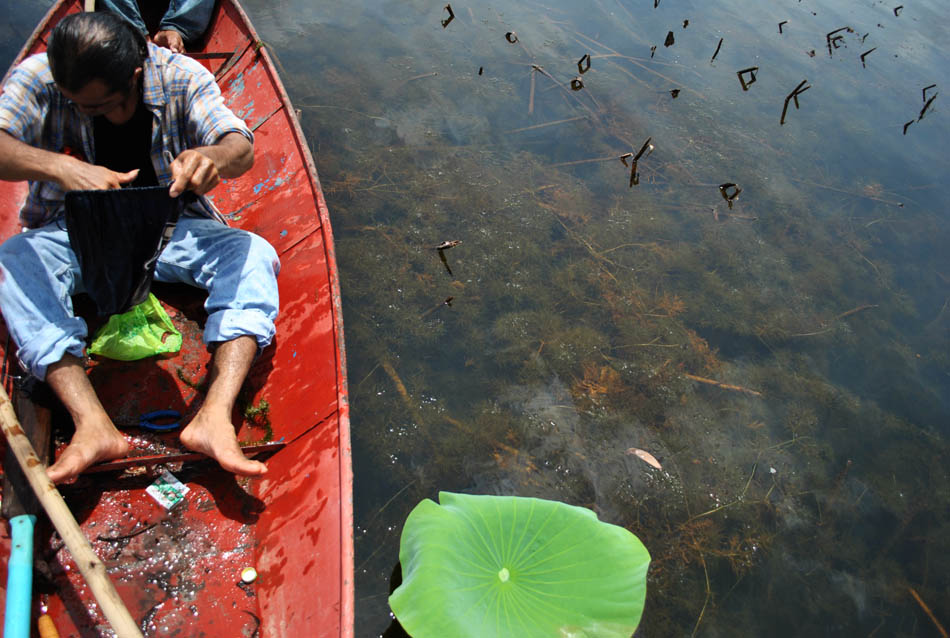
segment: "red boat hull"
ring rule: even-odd
[[[283,441],[286,445],[267,461],[269,472],[263,479],[238,480],[207,462],[169,467],[190,489],[184,500],[168,512],[144,492],[159,470],[142,468],[85,475],[62,491],[131,612],[148,636],[353,636],[352,477],[340,295],[329,215],[312,160],[294,111],[274,69],[270,55],[237,2],[220,0],[205,42],[195,53],[222,53],[197,57],[215,74],[229,107],[247,122],[255,134],[255,166],[246,176],[224,182],[212,192],[213,200],[232,225],[255,232],[271,242],[279,253],[281,309],[274,343],[253,366],[235,420],[241,442]],[[176,357],[128,363],[95,361],[88,372],[106,409],[116,423],[135,423],[140,414],[157,409],[176,409],[189,417],[201,402],[210,357],[201,339],[203,295],[180,287],[155,289],[185,339],[182,351]],[[106,625],[66,550],[40,542],[36,553],[49,563],[54,591],[45,600],[62,636],[96,636]],[[0,182],[0,241],[20,231],[17,214],[26,196],[25,183]],[[48,32],[64,15],[81,10],[80,0],[60,0],[45,17],[17,60],[44,50]],[[165,455],[179,452],[174,436],[134,434],[140,449]],[[3,350],[6,376],[21,374],[11,353]],[[240,582],[241,569],[252,566],[259,578],[249,585]],[[4,535],[0,568],[4,570],[10,540]]]

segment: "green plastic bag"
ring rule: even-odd
[[[112,315],[106,323],[96,333],[92,343],[88,349],[88,353],[124,361],[132,361],[163,353],[173,353],[181,350],[182,340],[181,333],[176,330],[171,320],[155,296],[151,292],[145,301],[122,314]]]

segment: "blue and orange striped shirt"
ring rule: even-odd
[[[143,101],[154,117],[150,157],[160,185],[171,185],[171,178],[168,157],[176,157],[189,148],[214,145],[225,133],[237,132],[253,143],[253,135],[245,123],[226,106],[219,88],[210,72],[194,60],[148,43],[149,56],[143,63]],[[26,144],[49,151],[71,153],[95,164],[93,119],[82,112],[58,90],[52,76],[46,54],[40,53],[27,58],[11,73],[0,95],[0,129]],[[20,212],[21,224],[35,229],[64,215],[65,190],[55,182],[30,182],[29,197]],[[206,198],[202,197],[191,208],[191,212],[224,221],[222,216]]]

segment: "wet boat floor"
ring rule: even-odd
[[[256,538],[254,525],[265,504],[253,494],[253,481],[224,472],[210,459],[84,473],[73,483],[59,486],[61,493],[145,636],[162,637],[220,635],[256,637],[260,621],[255,582],[243,583],[241,570],[255,565]],[[210,356],[199,337],[204,323],[202,296],[191,289],[157,286],[173,321],[184,337],[182,352],[173,359],[154,359],[135,362],[89,361],[90,377],[108,413],[133,445],[128,457],[176,455],[187,452],[178,441],[179,430],[154,432],[137,427],[139,416],[156,409],[174,409],[182,414],[181,425],[187,424],[199,406],[203,394]],[[36,588],[63,636],[91,637],[105,635],[108,625],[70,555],[57,535],[48,530],[37,540],[38,570]],[[40,401],[53,409],[53,444],[57,457],[73,434],[72,420],[44,385],[37,390]],[[146,490],[168,471],[188,489],[173,507],[167,509]],[[235,414],[241,442],[268,440],[269,430]],[[97,322],[78,298],[77,311],[86,316],[92,334]]]
[[[194,636],[196,626],[214,635],[242,626],[240,636],[255,636],[260,623],[254,583],[244,583],[241,578],[242,569],[254,566],[256,541],[253,525],[264,504],[251,494],[249,481],[238,479],[205,461],[184,466],[173,464],[128,472],[84,475],[74,483],[60,489],[97,555],[102,559],[113,582],[146,636]],[[45,545],[46,574],[37,584],[40,592],[46,591],[49,609],[64,636],[96,636],[107,626],[68,551],[54,533]],[[169,510],[157,502],[145,489],[167,470],[187,487],[187,493]]]

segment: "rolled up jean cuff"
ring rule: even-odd
[[[203,339],[206,344],[233,340],[241,336],[255,336],[259,350],[267,347],[271,342],[275,333],[275,326],[273,320],[263,311],[255,309],[225,309],[209,315],[203,334]]]
[[[45,380],[48,367],[60,361],[66,353],[82,358],[88,331],[85,321],[80,318],[72,317],[55,323],[47,324],[36,334],[27,339],[19,349],[17,355],[21,365],[39,380]]]

